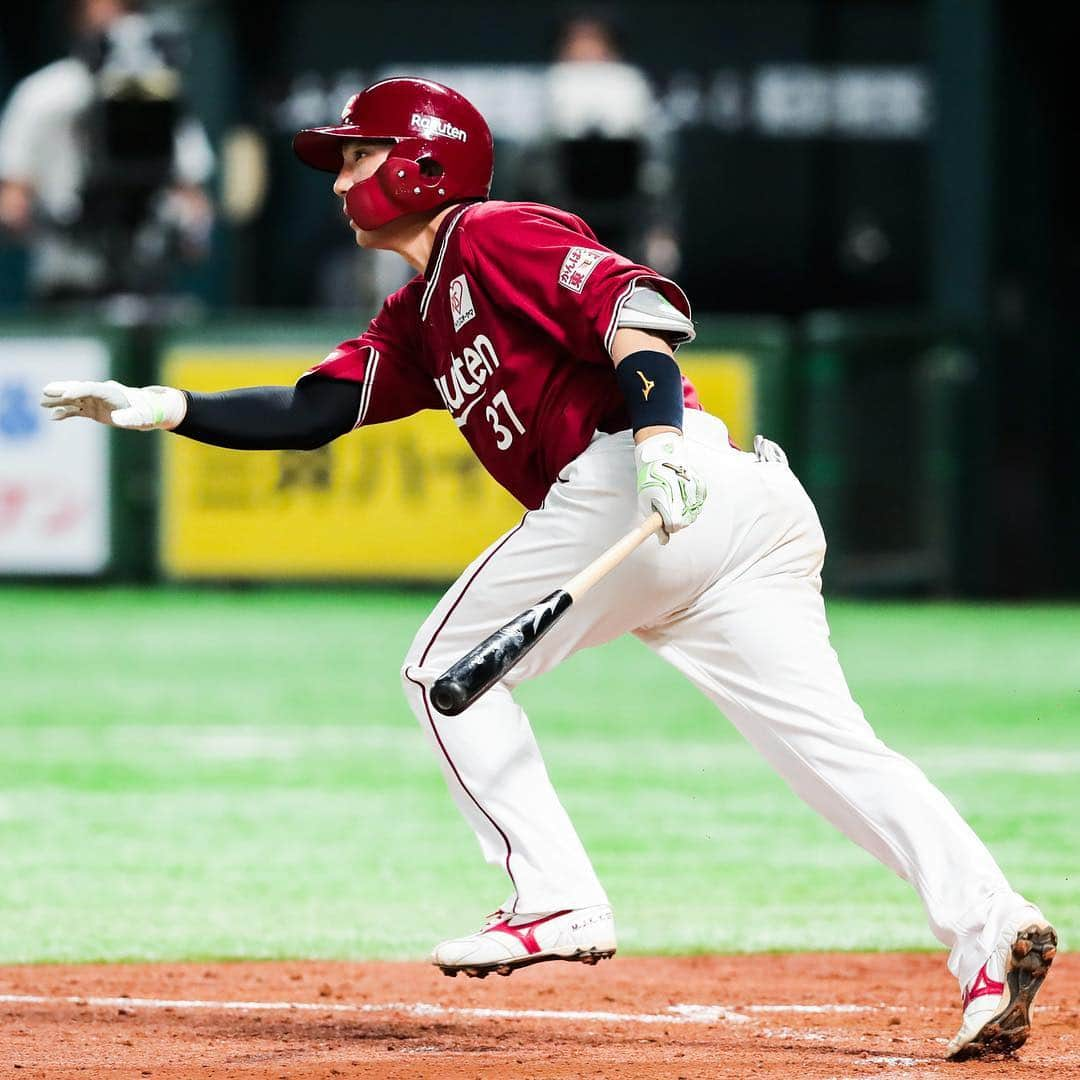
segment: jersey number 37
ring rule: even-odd
[[[501,390],[493,396],[492,403],[485,409],[485,416],[492,426],[496,436],[496,447],[501,451],[505,451],[512,445],[514,438],[514,432],[507,426],[509,422],[519,435],[525,434],[525,429],[512,407],[505,390]]]

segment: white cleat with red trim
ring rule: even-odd
[[[616,948],[615,924],[611,908],[605,904],[590,907],[532,914],[512,914],[499,910],[488,916],[482,929],[471,935],[442,942],[433,951],[432,960],[447,976],[455,976],[460,972],[472,977],[484,978],[492,972],[507,976],[518,968],[545,961],[562,960],[594,964],[615,954]]]
[[[1054,929],[1046,922],[1037,922],[1024,927],[995,950],[968,985],[963,988],[963,1018],[960,1030],[947,1047],[948,1060],[960,1061],[996,1053],[1008,1054],[1022,1046],[1030,1034],[1032,1003],[1046,976],[1056,952],[1057,938]]]

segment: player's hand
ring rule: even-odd
[[[776,463],[788,465],[788,460],[785,451],[775,442],[759,434],[754,437],[754,451],[759,461]]]
[[[173,429],[183,420],[187,410],[187,399],[181,391],[172,387],[154,386],[133,389],[112,380],[105,382],[67,381],[52,382],[44,387],[40,404],[51,411],[50,420],[63,420],[75,416],[82,416],[110,426],[132,430]]]
[[[660,543],[667,543],[671,534],[694,522],[701,513],[707,493],[706,481],[687,461],[685,443],[682,436],[673,431],[650,436],[635,446],[635,458],[639,507],[645,516],[656,510],[663,519],[663,531],[660,535]]]

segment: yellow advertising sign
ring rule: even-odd
[[[724,420],[734,441],[744,448],[749,448],[757,431],[757,396],[759,392],[754,361],[746,354],[733,352],[693,351],[683,349],[678,353],[679,366],[697,389],[699,399],[706,411]]]
[[[447,580],[456,576],[480,551],[519,520],[524,509],[488,476],[448,416],[431,410],[397,422],[365,428],[316,451],[243,452],[219,449],[174,436],[163,440],[159,556],[164,572],[174,578],[349,579]],[[223,346],[216,349],[176,346],[164,358],[162,382],[201,392],[255,385],[291,384],[311,363],[310,351]],[[727,421],[735,439],[746,445],[754,419],[754,369],[750,358],[739,354],[697,353],[679,357],[706,407]]]

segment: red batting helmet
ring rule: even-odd
[[[493,145],[489,127],[479,112],[459,93],[441,84],[417,78],[392,78],[378,82],[349,98],[341,114],[341,125],[303,130],[294,137],[293,149],[302,162],[318,169],[337,174],[342,164],[341,146],[344,139],[384,140],[395,143],[388,157],[372,176],[352,186],[345,198],[347,212],[360,229],[372,230],[406,214],[434,209],[449,202],[469,198],[485,198],[489,195],[493,169]]]

